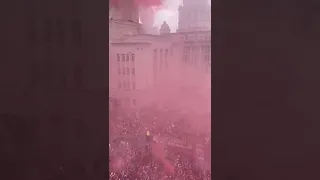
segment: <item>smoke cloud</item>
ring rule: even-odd
[[[162,77],[158,79],[158,84],[156,88],[152,89],[152,93],[148,94],[149,95],[145,94],[145,98],[147,98],[159,107],[166,111],[171,111],[176,112],[176,117],[167,117],[171,119],[164,119],[158,121],[157,124],[160,124],[167,120],[176,121],[183,119],[185,120],[184,127],[181,126],[181,128],[188,128],[183,131],[194,131],[194,133],[199,132],[210,132],[211,122],[211,78],[209,73],[205,73],[198,69],[194,69],[193,67],[180,66],[175,69],[177,71],[166,72]]]
[[[164,0],[124,0],[127,1],[133,1],[133,3],[137,6],[152,7],[158,7],[162,5],[162,1]],[[120,1],[122,3],[125,1],[123,0],[109,0],[110,5],[114,5],[115,6],[119,5]]]
[[[140,19],[143,24],[148,27],[153,26],[160,28],[160,27],[165,20],[168,24],[172,32],[175,32],[178,27],[179,16],[178,15],[178,10],[179,6],[183,4],[183,0],[133,0],[136,6],[140,7]],[[120,0],[109,0],[111,6],[117,7],[117,5]],[[212,1],[208,0],[208,3],[211,7],[211,2]]]
[[[155,9],[152,7],[140,6],[139,11],[139,16],[141,22],[144,30],[146,34],[153,34],[153,30],[155,17]]]
[[[143,25],[147,32],[151,29],[149,28],[156,27],[158,30],[165,20],[170,25],[168,26],[174,30],[174,32],[177,28],[178,24],[178,10],[179,6],[182,2],[182,0],[137,0],[140,8],[139,13],[140,11],[140,19]]]
[[[160,27],[164,21],[166,21],[170,28],[172,32],[175,32],[178,27],[179,16],[178,15],[178,9],[181,4],[182,4],[182,0],[165,0],[162,5],[162,8],[158,9],[159,10],[155,12],[154,19],[154,26],[160,28]]]
[[[152,7],[153,6],[158,7],[162,5],[163,1],[164,0],[134,0],[137,5],[148,7]]]
[[[158,29],[165,20],[168,24],[172,32],[176,32],[176,31],[178,27],[179,15],[178,10],[179,6],[183,4],[183,0],[164,0],[160,9],[157,9],[159,10],[155,12],[154,22],[154,26],[158,27]],[[211,0],[208,0],[208,3],[211,7]]]
[[[152,33],[155,20],[155,15],[158,10],[162,8],[164,0],[130,0],[132,2],[126,2],[131,5],[133,1],[133,6],[136,6],[134,7],[139,8],[139,18],[141,22],[146,33]],[[122,0],[109,0],[110,6],[116,8],[121,6],[125,2]],[[125,0],[128,1],[130,1],[129,0]]]

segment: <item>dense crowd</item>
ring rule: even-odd
[[[124,141],[119,144],[111,144],[109,151],[110,160],[109,179],[134,180],[177,180],[181,179],[186,180],[201,180],[211,179],[211,175],[210,171],[205,169],[195,161],[194,156],[185,154],[183,151],[166,149],[166,158],[174,167],[174,171],[170,172],[166,171],[163,163],[154,158],[150,150],[146,147],[140,148],[133,147],[129,142]],[[119,118],[115,118],[111,123],[111,137],[122,136],[120,135],[140,136],[148,130],[159,136],[163,136],[182,139],[186,139],[186,138],[179,128],[179,123],[174,123],[170,121],[161,121],[161,123],[157,124],[157,117],[148,122],[140,120],[142,119],[136,115],[126,115]],[[197,143],[206,144],[208,137],[203,137],[203,141]]]
[[[211,175],[209,171],[205,171],[195,164],[193,159],[184,155],[183,153],[173,152],[167,153],[167,159],[171,162],[174,167],[174,172],[169,172],[165,170],[163,164],[156,160],[149,152],[142,149],[134,149],[126,148],[122,147],[125,153],[121,154],[116,150],[111,150],[110,157],[111,162],[116,163],[115,166],[119,165],[120,169],[114,169],[114,165],[110,165],[110,179],[119,180],[117,179],[126,180],[165,180],[174,180],[178,179],[189,180],[207,180],[211,179]]]

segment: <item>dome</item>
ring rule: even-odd
[[[167,21],[164,21],[160,28],[160,34],[166,34],[171,32],[169,25],[165,22]]]

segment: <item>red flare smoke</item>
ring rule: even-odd
[[[171,163],[170,161],[169,161],[165,158],[166,154],[165,155],[164,145],[160,143],[153,143],[152,146],[152,152],[153,156],[157,159],[162,163],[163,163],[164,167],[167,172],[173,173],[174,171],[174,167]]]
[[[162,0],[134,0],[136,5],[141,5],[147,7],[152,7],[156,6],[157,7],[161,5],[162,5]]]
[[[133,1],[135,5],[139,6],[152,7],[157,7],[162,5],[162,0],[125,0],[128,1]],[[119,5],[119,1],[121,0],[109,0],[110,5],[112,5],[116,7]]]
[[[140,15],[140,19],[143,24],[145,28],[152,28],[154,21],[154,13],[155,15],[154,9],[150,8],[140,8],[140,12],[139,10]]]

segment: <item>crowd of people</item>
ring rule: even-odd
[[[110,170],[110,178],[108,179],[115,180],[119,179],[124,180],[175,180],[179,179],[188,180],[207,180],[211,179],[211,175],[209,171],[202,171],[199,167],[194,164],[190,158],[186,157],[179,153],[170,153],[167,158],[173,163],[174,167],[174,172],[169,172],[165,170],[162,164],[154,160],[148,153],[144,153],[139,151],[130,151],[131,155],[132,156],[130,160],[122,158],[117,160],[122,161],[123,165],[122,165],[120,170],[116,171],[114,170]]]
[[[128,179],[129,180],[176,180],[178,179],[189,180],[202,180],[211,179],[211,173],[209,169],[205,169],[202,165],[199,164],[193,155],[184,153],[184,151],[191,151],[191,149],[176,148],[172,149],[168,148],[165,150],[166,160],[171,163],[174,168],[174,171],[168,171],[163,163],[153,156],[151,152],[147,147],[151,148],[146,143],[146,146],[142,148],[138,148],[127,142],[125,140],[118,144],[110,144],[109,155],[110,167],[109,171],[110,179],[118,180],[119,179],[124,180]],[[181,120],[175,122],[167,120],[158,120],[162,117],[157,116],[148,121],[145,120],[146,116],[142,117],[136,114],[126,114],[119,117],[119,113],[118,116],[110,118],[110,137],[114,138],[118,136],[129,135],[137,138],[150,130],[153,135],[160,137],[166,137],[167,139],[176,138],[186,142],[187,136],[180,128]],[[195,136],[201,136],[197,143],[200,144],[206,145],[209,137],[200,133],[195,132]]]

